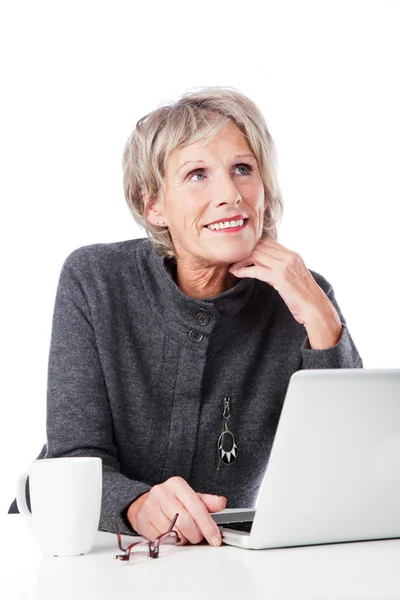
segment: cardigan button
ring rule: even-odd
[[[199,325],[204,326],[208,325],[210,321],[210,317],[208,313],[205,311],[200,311],[196,316],[196,321]]]
[[[189,337],[193,342],[198,343],[202,341],[204,337],[204,336],[202,333],[198,332],[195,330],[191,330],[189,333]]]

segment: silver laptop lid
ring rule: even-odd
[[[259,493],[256,513],[250,537],[250,547],[258,548],[400,537],[400,369],[322,369],[298,371],[291,377],[265,476]]]

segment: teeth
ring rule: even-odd
[[[214,224],[209,225],[207,226],[208,228],[213,230],[217,230],[242,226],[244,223],[244,219],[240,219],[235,221],[236,220],[222,222]]]

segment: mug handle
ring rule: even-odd
[[[26,490],[26,481],[28,477],[28,471],[19,476],[17,480],[16,495],[16,500],[19,511],[21,515],[28,519],[32,519],[32,514],[27,505],[25,488]]]

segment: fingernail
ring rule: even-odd
[[[221,539],[219,537],[215,536],[214,536],[211,541],[213,546],[216,547],[220,546],[221,544]]]

